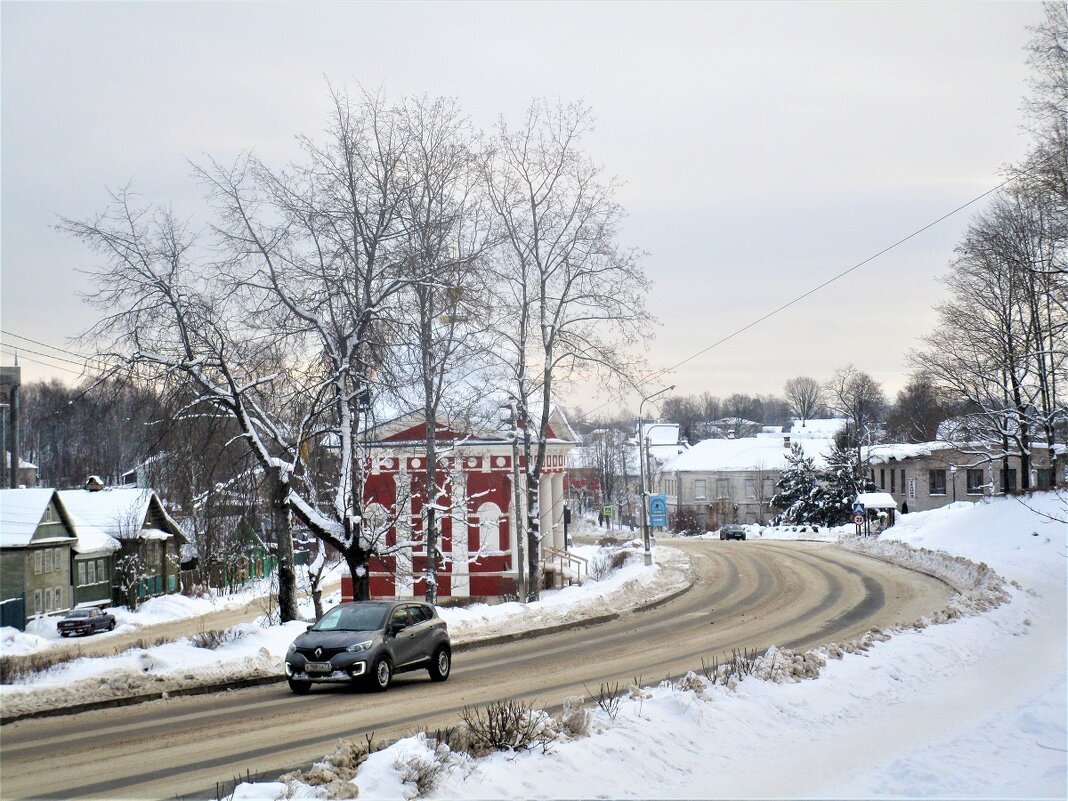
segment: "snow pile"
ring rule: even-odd
[[[496,752],[470,763],[444,762],[431,787],[420,787],[404,765],[414,753],[427,761],[439,752],[425,737],[406,738],[366,759],[348,785],[361,798],[476,798],[521,797],[557,798],[902,797],[1066,797],[1066,614],[1066,506],[1055,494],[1029,498],[1029,508],[1012,498],[912,515],[886,536],[899,542],[871,545],[871,553],[881,558],[908,559],[964,588],[963,606],[970,614],[944,618],[950,624],[868,634],[856,641],[801,655],[774,647],[758,658],[745,657],[727,682],[694,675],[654,688],[636,688],[620,698],[614,713],[592,707],[591,737],[559,738],[548,752]],[[240,786],[234,798],[285,798],[314,793],[299,783]],[[901,543],[921,546],[912,556]]]

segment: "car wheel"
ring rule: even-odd
[[[116,621],[112,620],[109,624],[108,629],[110,631],[114,630],[116,626]]]
[[[60,636],[64,638],[68,637],[68,632],[62,632],[61,630],[60,635]]]
[[[727,536],[726,535],[721,533],[720,538],[721,541],[725,541],[727,540]]]
[[[449,648],[443,645],[438,648],[435,652],[428,670],[432,681],[441,682],[447,680],[451,670],[451,652]]]
[[[300,695],[307,694],[310,689],[310,682],[304,681],[300,681],[289,679],[288,682],[289,687],[294,694]]]
[[[392,680],[393,674],[393,669],[391,664],[387,658],[380,656],[374,662],[370,676],[371,688],[376,691],[385,691],[389,686]]]
[[[745,541],[747,538],[745,534],[744,534],[739,538],[743,541]]]

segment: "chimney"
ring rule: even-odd
[[[783,443],[784,449],[790,450],[791,446],[791,439],[790,435],[784,435],[783,439]]]

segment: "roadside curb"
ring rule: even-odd
[[[165,691],[160,691],[85,703],[7,716],[0,714],[0,727],[23,720],[70,715],[107,708],[131,706],[151,701],[164,700],[174,697],[201,695],[285,682],[286,676],[279,674],[248,678]],[[546,636],[573,629],[597,625],[617,620],[624,614],[633,614],[658,608],[680,597],[693,588],[695,580],[691,574],[685,586],[647,604],[622,612],[609,613],[571,622],[453,643],[452,652],[463,652],[524,639]]]

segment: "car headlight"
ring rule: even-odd
[[[346,651],[350,653],[355,653],[367,650],[372,646],[374,640],[368,640],[352,645],[346,648]]]
[[[295,644],[296,643],[291,643],[288,649],[287,654],[292,654],[296,652],[297,648]]]

